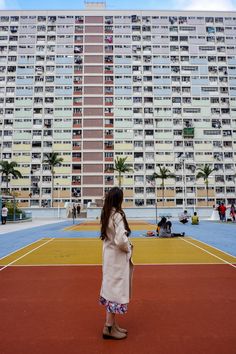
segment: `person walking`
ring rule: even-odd
[[[8,209],[4,203],[2,206],[1,216],[2,224],[6,224],[8,213]]]
[[[219,219],[221,222],[221,212],[220,207],[221,209],[221,204],[219,201],[217,208]]]
[[[123,192],[119,187],[112,187],[106,195],[101,214],[101,233],[100,237],[103,242],[103,267],[102,282],[99,303],[105,306],[106,312],[106,319],[103,331],[103,339],[126,339],[128,330],[120,328],[116,320],[116,314],[126,314],[131,295],[131,287],[133,268],[133,264],[131,259],[133,250],[133,246],[128,238],[131,232],[124,211],[122,210]]]
[[[222,202],[220,206],[219,205],[220,219],[222,222],[226,222],[226,209],[227,209],[224,203]]]
[[[76,206],[77,212],[77,216],[81,215],[80,214],[81,209],[80,204],[77,204],[77,208]]]
[[[73,204],[72,211],[72,216],[74,220],[76,217],[76,213],[77,209],[76,211],[76,206],[77,205]]]

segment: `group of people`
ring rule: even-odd
[[[180,233],[173,233],[171,229],[172,225],[171,221],[166,218],[168,217],[163,216],[160,221],[157,225],[156,233],[153,231],[147,231],[146,236],[153,237],[153,236],[164,237],[182,237],[186,234],[184,232]],[[185,224],[189,222],[189,220],[190,216],[188,214],[186,210],[184,211],[179,216],[179,221],[183,224]],[[198,225],[199,223],[199,217],[195,211],[191,218],[191,221],[192,225]]]
[[[182,237],[186,234],[184,232],[182,233],[173,233],[171,229],[172,225],[171,221],[167,220],[167,218],[166,217],[162,217],[160,221],[157,226],[157,235],[160,237]]]
[[[190,215],[189,217],[187,210],[184,210],[179,216],[179,221],[183,224],[185,224],[189,222]],[[192,225],[198,225],[199,223],[199,216],[198,216],[196,211],[195,211],[191,218],[191,221]]]
[[[167,220],[167,218],[163,216],[157,226],[157,236],[162,237],[181,237],[185,236],[185,232],[179,233],[173,233],[171,229],[172,225],[171,221]],[[179,216],[179,221],[183,224],[189,223],[188,222],[189,216],[186,210]],[[199,218],[197,214],[197,212],[194,212],[193,216],[191,217],[192,225],[198,225],[199,223]]]
[[[80,215],[81,208],[79,203],[78,205],[77,203],[77,206],[74,202],[72,208],[72,217],[75,218]]]
[[[214,206],[215,209],[218,213],[219,220],[222,222],[226,222],[227,220],[226,213],[227,209],[231,209],[229,211],[229,216],[230,214],[231,221],[235,222],[236,218],[236,208],[233,202],[230,207],[226,207],[226,205],[222,202],[220,203],[219,203],[217,207]]]

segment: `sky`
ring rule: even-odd
[[[236,11],[236,0],[106,0],[106,8],[111,10],[134,9],[140,9],[173,10],[188,10],[211,11]],[[8,9],[30,10],[35,9],[35,10],[44,9],[75,9],[80,10],[84,9],[84,0],[12,0],[0,0],[0,10],[3,9],[7,10]]]

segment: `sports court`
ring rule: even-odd
[[[0,234],[0,354],[38,354],[106,354],[111,353],[142,354],[174,354],[235,354],[236,342],[235,332],[236,312],[236,224],[222,224],[215,222],[202,221],[199,226],[181,225],[174,221],[173,228],[175,232],[184,231],[187,237],[169,239],[149,238],[144,236],[147,230],[155,230],[154,220],[129,220],[132,231],[131,239],[134,246],[134,260],[135,268],[133,287],[133,296],[127,315],[120,317],[120,325],[129,329],[128,338],[122,341],[103,340],[101,334],[104,321],[104,309],[98,302],[101,278],[102,243],[99,239],[99,222],[90,220],[81,220],[74,223],[67,221]]]

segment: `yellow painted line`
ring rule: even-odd
[[[192,239],[186,237],[185,240],[191,242],[183,242],[182,238],[166,239],[154,239],[142,238],[131,239],[134,246],[133,260],[135,264],[145,265],[176,264],[224,264],[226,260],[231,263],[236,263],[235,257],[228,258],[224,257],[217,257],[217,251],[209,246],[209,252],[205,252],[205,249],[196,246]],[[45,247],[31,248],[34,252],[30,252],[26,255],[24,250],[10,256],[11,260],[7,257],[3,260],[5,265],[12,262],[16,265],[102,265],[102,241],[98,239],[72,239],[55,239],[51,242],[43,245]],[[21,257],[23,251],[24,256]]]
[[[73,226],[65,228],[64,231],[78,231],[76,232],[83,231],[99,231],[100,229],[99,227],[95,225],[93,226],[89,225],[89,226],[84,225],[82,226]]]

